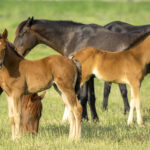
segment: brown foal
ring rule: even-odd
[[[136,109],[137,118],[137,122],[140,126],[142,124],[142,120],[140,106],[140,86],[143,79],[146,74],[147,74],[148,70],[147,66],[150,64],[150,36],[148,35],[144,37],[138,41],[131,47],[127,50],[118,52],[108,52],[103,50],[92,48],[88,48],[75,53],[73,59],[77,59],[81,64],[82,68],[82,78],[81,85],[90,78],[91,75],[95,75],[98,79],[102,79],[106,81],[111,82],[127,84],[131,87],[131,97],[130,110],[128,120],[128,124],[131,124],[133,120],[133,116],[134,108]]]
[[[41,117],[42,111],[42,103],[41,101],[44,97],[46,92],[47,91],[43,92],[43,94],[39,96],[37,93],[29,95],[24,95],[22,99],[22,105],[21,122],[21,133],[30,133],[34,134],[34,135],[38,133],[39,122]]]
[[[64,56],[54,55],[50,56],[34,61],[30,61],[25,59],[19,55],[15,50],[14,45],[10,43],[7,39],[7,30],[5,30],[0,38],[0,79],[2,89],[6,92],[7,97],[9,105],[10,118],[14,124],[12,124],[12,138],[14,139],[20,137],[20,125],[21,111],[22,97],[26,94],[30,94],[42,91],[48,89],[53,85],[55,85],[61,94],[63,100],[65,104],[69,111],[69,116],[70,128],[69,137],[75,139],[73,138],[79,139],[81,135],[81,118],[82,108],[79,102],[75,93],[75,88],[78,76],[78,71],[77,67],[73,61]]]

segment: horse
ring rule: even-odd
[[[150,25],[143,25],[135,26],[137,25],[132,25],[128,23],[120,21],[114,21],[109,23],[105,25],[104,24],[104,28],[105,28],[113,32],[123,33],[130,32],[137,30],[138,31],[139,30],[140,31],[142,29],[149,29]]]
[[[0,79],[1,87],[6,93],[9,105],[9,116],[14,124],[11,124],[12,130],[12,138],[15,139],[21,137],[20,127],[21,109],[22,99],[23,95],[36,93],[50,88],[53,85],[59,92],[65,104],[69,111],[69,119],[70,125],[69,138],[74,139],[79,139],[81,136],[81,121],[82,107],[77,98],[76,93],[80,82],[80,67],[78,61],[73,61],[64,56],[54,55],[49,56],[38,60],[32,61],[25,59],[16,52],[14,45],[7,40],[8,33],[6,29],[5,29],[0,38]]]
[[[130,86],[131,90],[131,96],[130,109],[127,123],[129,125],[133,122],[133,118],[134,108],[136,109],[137,118],[137,122],[140,126],[143,123],[141,115],[140,104],[140,89],[141,83],[145,75],[148,73],[147,66],[150,62],[150,35],[144,35],[146,36],[142,38],[137,40],[131,47],[124,51],[114,52],[109,52],[101,49],[91,48],[84,49],[73,54],[72,55],[73,59],[77,60],[80,62],[82,69],[82,76],[81,85],[85,82],[93,75],[97,78],[100,79],[110,82],[118,83],[127,84]],[[113,66],[110,64],[114,64]]]
[[[27,133],[31,133],[32,135],[36,135],[38,132],[39,122],[41,117],[42,111],[42,103],[41,101],[44,97],[46,93],[46,91],[45,91],[40,95],[39,95],[36,93],[28,95],[24,95],[22,99],[22,105],[21,122],[21,132],[22,134]]]
[[[117,51],[127,49],[135,40],[149,31],[149,28],[141,29],[141,32],[135,33],[137,32],[131,33],[123,33],[125,34],[114,33],[103,27],[95,24],[85,24],[69,21],[60,21],[40,20],[36,20],[35,21],[33,17],[21,22],[18,26],[16,30],[16,36],[14,42],[15,46],[19,49],[19,53],[25,56],[34,47],[38,44],[45,44],[58,52],[63,55],[67,56],[73,52],[74,52],[87,47],[93,47],[105,49],[109,51]],[[92,120],[98,120],[98,116],[96,112],[95,104],[94,85],[94,77],[93,76],[82,88],[79,95],[79,98],[83,107],[83,111],[82,116],[83,118],[88,120],[86,106],[87,100],[89,101],[91,113]],[[124,101],[124,114],[129,109],[129,105],[127,97],[127,90],[125,85],[119,84],[120,91]],[[108,99],[107,91],[108,91],[106,86],[110,84],[105,84],[104,99]]]
[[[105,28],[113,32],[124,33],[136,31],[137,32],[141,32],[141,30],[146,30],[150,28],[150,25],[143,25],[137,26],[129,24],[125,22],[119,21],[114,21],[112,22],[105,25],[104,24],[104,28]],[[103,100],[103,109],[106,110],[108,105],[108,99],[111,88],[111,83],[105,82],[104,87],[105,87],[104,90],[104,94],[105,96]],[[123,93],[126,95],[127,95],[127,93]]]

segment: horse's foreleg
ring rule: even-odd
[[[14,119],[13,106],[13,98],[8,96],[9,95],[5,95],[7,96],[8,108],[8,113],[11,126],[12,134],[12,138],[14,141],[15,137],[15,124]]]
[[[21,100],[22,101],[21,97],[17,96],[18,97],[14,96],[13,99],[14,110],[12,111],[14,111],[14,115],[15,129],[15,138],[20,138],[21,134],[20,124],[21,116],[21,102],[22,104]]]
[[[105,109],[106,111],[108,104],[108,99],[111,88],[111,84],[113,83],[109,82],[104,82],[104,91],[103,104],[103,109]]]
[[[127,92],[127,88],[125,84],[119,84],[119,88],[122,96],[123,97],[124,107],[124,113],[125,115],[128,110],[129,112],[130,107],[128,101]]]
[[[98,121],[99,119],[96,111],[95,100],[96,102],[94,87],[94,77],[90,77],[92,78],[88,81],[88,100],[90,107],[92,120],[94,121]]]
[[[138,82],[136,85],[135,83],[132,87],[131,85],[131,99],[130,110],[128,120],[128,124],[131,124],[133,120],[133,114],[134,108],[136,108],[137,118],[137,122],[140,126],[141,125],[143,121],[142,120],[140,108],[140,85]]]

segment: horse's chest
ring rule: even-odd
[[[22,89],[23,86],[21,82],[17,82],[19,81],[16,79],[9,79],[3,78],[2,83],[1,81],[1,86],[6,93],[7,91],[7,94],[11,94],[14,90],[17,90],[20,89],[18,90]]]

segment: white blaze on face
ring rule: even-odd
[[[0,41],[0,46],[2,44]]]

